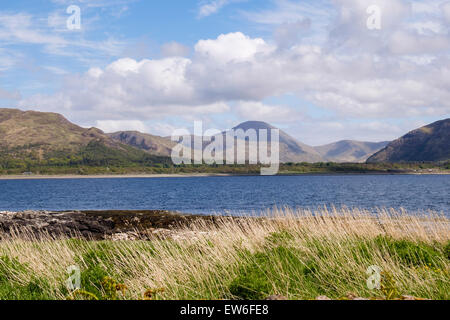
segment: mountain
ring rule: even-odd
[[[313,147],[300,142],[280,129],[280,159],[282,163],[295,162],[364,162],[372,155],[387,145],[390,142],[382,142],[378,143],[354,141],[342,141],[323,146]],[[245,131],[249,129],[254,129],[259,130],[264,129],[268,130],[276,128],[267,123],[256,121],[249,121],[241,124],[233,129],[241,129]]]
[[[368,159],[367,163],[377,163],[384,162],[388,163],[401,162],[430,162],[450,160],[450,118],[442,120],[415,130],[396,140],[380,151]]]
[[[0,148],[9,150],[19,148],[39,151],[40,156],[50,151],[65,149],[71,151],[78,150],[82,145],[86,145],[94,139],[110,141],[100,130],[94,128],[88,129],[82,128],[70,122],[61,115],[54,113],[45,113],[33,111],[22,111],[14,109],[0,109]]]
[[[0,166],[7,167],[11,166],[11,160],[19,167],[26,163],[32,162],[39,163],[50,163],[54,165],[82,164],[103,166],[108,165],[118,165],[134,163],[150,163],[154,161],[165,162],[155,157],[151,158],[147,153],[140,150],[121,143],[111,138],[100,130],[95,128],[86,129],[72,123],[59,114],[30,111],[23,111],[15,109],[0,109]]]
[[[168,138],[161,137],[135,131],[122,131],[119,132],[108,134],[108,136],[115,140],[120,142],[140,149],[152,154],[170,157],[172,148],[177,145]]]
[[[327,161],[334,162],[344,162],[361,163],[365,162],[371,156],[385,147],[390,143],[388,142],[381,142],[377,143],[346,140],[342,141],[322,146],[316,147],[315,146],[315,150]]]
[[[298,141],[289,135],[285,131],[280,130],[280,146],[279,144],[280,152],[280,161],[284,163],[293,162],[297,163],[300,162],[318,162],[322,161],[322,156],[312,147],[302,143]],[[260,129],[261,130],[266,130],[270,133],[270,129],[277,129],[269,124],[264,122],[256,121],[249,121],[241,124],[232,129],[237,130],[241,129],[245,131],[251,129],[255,129],[258,133]]]
[[[152,154],[167,156],[171,156],[171,151],[175,143],[169,138],[151,135],[134,131],[129,132],[125,131],[109,134],[109,136],[117,141],[140,149]],[[299,142],[284,132],[280,130],[280,158],[281,162],[314,162],[321,161],[322,159],[321,155],[313,148]],[[258,134],[258,140],[259,138],[259,130],[266,129],[270,134],[270,130],[276,128],[267,123],[256,121],[247,121],[233,128],[233,130],[237,130],[241,129],[245,132],[250,129],[255,129]],[[222,135],[215,136],[223,139],[227,132],[223,132]],[[203,148],[207,147],[209,143],[204,143]],[[186,137],[184,142],[189,141],[189,137]]]
[[[387,145],[388,142],[375,143],[354,141],[343,141],[319,147],[312,147],[298,141],[280,129],[280,161],[284,163],[292,162],[296,163],[303,162],[323,162],[327,161],[340,162],[365,162],[367,158]],[[156,136],[135,131],[123,131],[110,134],[108,135],[117,141],[140,149],[155,155],[170,156],[172,148],[176,144],[169,138]],[[245,132],[253,128],[258,134],[260,130],[266,130],[269,134],[271,129],[276,129],[275,127],[265,122],[257,121],[247,121],[233,128],[235,131],[240,129]],[[184,143],[189,146],[190,136],[185,138]],[[226,131],[216,137],[223,139],[227,132]],[[207,147],[208,143],[204,143],[203,148]],[[248,159],[248,150],[245,157]]]
[[[13,165],[17,168],[22,168],[30,165],[76,165],[111,166],[170,164],[171,151],[175,144],[170,138],[156,136],[135,131],[125,131],[107,134],[96,128],[85,128],[75,125],[59,114],[11,109],[0,109],[0,167],[8,168]],[[293,162],[363,162],[368,158],[368,163],[385,162],[440,161],[450,159],[450,119],[446,119],[416,130],[389,144],[386,142],[374,143],[354,141],[342,141],[318,147],[311,147],[296,140],[280,129],[280,161],[284,163]],[[232,129],[247,131],[254,128],[259,135],[259,130],[266,129],[269,134],[274,127],[268,123],[257,121],[247,121]],[[215,137],[224,137],[227,131]],[[208,145],[204,142],[203,149]]]

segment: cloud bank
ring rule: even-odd
[[[33,96],[22,100],[20,106],[64,113],[79,121],[94,119],[101,121],[151,120],[174,116],[199,117],[230,113],[248,119],[253,116],[283,123],[305,120],[307,116],[293,106],[283,106],[267,103],[270,98],[293,95],[309,102],[328,112],[334,119],[370,120],[373,130],[384,133],[386,129],[379,125],[386,119],[400,119],[422,117],[442,117],[450,114],[450,45],[449,24],[450,2],[435,1],[415,3],[397,0],[334,0],[334,12],[322,34],[307,42],[302,31],[324,24],[323,20],[309,22],[301,12],[291,13],[292,21],[283,22],[283,12],[271,12],[267,18],[260,12],[252,17],[274,25],[274,39],[251,37],[240,32],[223,34],[214,39],[199,40],[188,57],[188,49],[176,43],[167,44],[163,49],[164,58],[136,60],[128,58],[118,59],[104,68],[93,68],[82,74],[68,76],[60,90],[54,94]],[[382,10],[382,30],[367,29],[367,6],[377,4]],[[213,1],[203,14],[211,14],[227,1]],[[332,122],[326,117],[318,122],[333,129]],[[280,1],[279,10],[289,8],[290,1]],[[307,7],[319,17],[324,17],[313,7]],[[318,43],[316,39],[325,39]]]

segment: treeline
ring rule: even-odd
[[[369,163],[371,164],[363,163],[343,163],[323,162],[311,164],[312,163],[287,163],[282,165],[282,171],[303,172],[308,172],[312,171],[323,172],[333,172],[337,173],[341,172],[348,173],[368,173],[372,172],[389,173],[413,172],[418,171],[418,172],[430,170],[442,170],[440,171],[450,170],[450,161],[444,162],[426,162],[404,163]]]
[[[144,167],[169,167],[172,163],[170,158],[151,155],[140,150],[124,145],[119,149],[109,147],[100,141],[92,141],[86,146],[82,148],[77,152],[73,152],[69,150],[54,151],[46,152],[43,158],[40,158],[36,151],[27,151],[25,148],[12,150],[2,150],[0,153],[0,172],[4,174],[6,173],[31,172],[71,172],[78,168],[99,168],[97,169],[112,167],[123,168]]]
[[[174,165],[170,158],[151,155],[140,150],[124,145],[119,148],[112,148],[99,141],[93,141],[76,152],[65,151],[47,152],[42,159],[36,151],[27,151],[26,148],[4,151],[0,153],[0,175],[29,173],[38,174],[163,174],[191,174],[195,173],[224,174],[260,174],[261,167],[257,165]],[[314,163],[287,163],[280,166],[279,174],[333,173],[405,173],[433,171],[443,171],[450,170],[450,161],[437,163],[410,163],[376,164],[349,163],[345,164],[328,162]]]

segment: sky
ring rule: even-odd
[[[347,139],[367,141],[393,140],[418,127],[450,116],[450,0],[237,0],[26,0],[6,1],[0,2],[0,107],[61,113],[71,121],[86,127],[98,127],[105,131],[136,130],[169,137],[176,129],[193,127],[194,121],[203,121],[205,129],[229,129],[246,120],[266,121],[282,129],[304,143],[319,145]]]

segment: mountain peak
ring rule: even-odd
[[[281,162],[317,162],[322,160],[320,154],[312,147],[302,143],[298,141],[285,132],[281,130],[279,132],[279,140],[280,156]],[[278,129],[268,123],[261,121],[248,121],[242,123],[234,128],[233,130],[241,129],[245,131],[252,129],[259,131],[260,130],[267,130]],[[259,132],[257,132],[259,140]],[[271,141],[271,134],[269,138]]]
[[[250,129],[261,130],[265,129],[268,130],[272,129],[276,129],[275,127],[265,122],[261,121],[246,121],[248,122],[244,122],[233,128],[234,130],[239,129],[241,129],[245,131]]]

